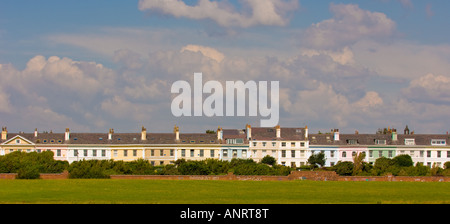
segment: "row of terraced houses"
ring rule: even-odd
[[[195,160],[202,160],[210,158],[225,160],[230,160],[234,158],[252,159],[258,162],[266,155],[274,157],[278,164],[294,167],[306,165],[309,157],[314,153],[324,152],[326,159],[326,166],[333,166],[339,161],[353,161],[353,156],[359,153],[366,153],[365,161],[373,164],[377,158],[383,157],[392,158],[398,155],[405,154],[410,155],[414,163],[421,163],[430,167],[434,165],[443,167],[444,163],[450,160],[450,134],[420,134],[410,133],[407,126],[402,134],[393,129],[384,134],[349,134],[339,133],[339,129],[332,129],[330,133],[320,134],[308,134],[308,127],[291,128],[278,126],[271,128],[253,127],[246,125],[245,129],[223,129],[219,127],[216,133],[186,133],[180,132],[179,127],[175,126],[173,133],[148,133],[143,126],[141,132],[131,133],[115,133],[112,128],[106,133],[71,133],[68,128],[62,133],[45,132],[23,133],[8,133],[7,128],[2,128],[0,144],[0,156],[16,151],[34,152],[53,151],[55,160],[67,160],[70,164],[74,161],[96,159],[100,160],[107,159],[130,161],[142,158],[154,165],[165,165],[173,163],[178,159]]]

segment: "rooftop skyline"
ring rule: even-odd
[[[306,1],[298,0],[237,0],[215,1],[210,0],[162,1],[156,0],[126,1],[33,1],[19,0],[0,2],[0,125],[8,127],[9,132],[23,131],[29,133],[35,130],[62,132],[67,126],[73,132],[107,132],[110,127],[119,132],[136,132],[144,125],[149,132],[171,132],[175,124],[181,128],[181,132],[200,132],[220,126],[224,128],[245,128],[245,124],[259,126],[260,117],[174,117],[170,112],[171,96],[170,87],[176,80],[192,80],[194,72],[203,72],[203,80],[232,81],[280,81],[280,127],[310,127],[310,133],[325,132],[338,128],[343,133],[375,133],[378,128],[392,127],[402,131],[407,124],[415,133],[443,134],[449,131],[450,91],[450,43],[449,16],[450,2],[433,0]]]

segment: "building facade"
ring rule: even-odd
[[[446,162],[450,161],[450,134],[417,134],[411,133],[405,128],[404,134],[398,134],[395,129],[383,134],[360,134],[356,132],[352,134],[341,134],[338,129],[333,129],[330,133],[322,134],[308,134],[308,127],[288,128],[278,126],[271,128],[253,127],[246,125],[245,129],[223,129],[219,127],[215,133],[180,133],[179,127],[175,126],[173,133],[148,133],[143,126],[140,133],[115,133],[113,129],[106,133],[73,133],[67,128],[63,133],[43,132],[38,133],[37,129],[32,133],[8,133],[6,127],[2,128],[0,144],[0,155],[6,155],[15,151],[34,152],[53,151],[55,160],[64,160],[70,163],[82,160],[111,160],[133,161],[139,159],[143,159],[154,165],[165,165],[174,163],[177,159],[194,160],[216,159],[230,161],[234,159],[251,159],[257,162],[261,161],[265,156],[271,156],[275,158],[278,164],[293,167],[300,167],[308,164],[308,158],[315,153],[324,153],[326,160],[325,166],[333,166],[340,161],[353,161],[354,155],[365,154],[364,161],[373,164],[380,157],[393,158],[398,155],[410,155],[414,164],[421,163],[430,167],[435,166],[443,167]]]

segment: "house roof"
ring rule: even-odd
[[[180,133],[180,139],[178,142],[176,139],[175,133],[146,133],[146,140],[141,140],[141,133],[113,133],[110,141],[107,133],[70,133],[70,137],[69,140],[65,141],[65,133],[38,133],[37,137],[35,137],[34,133],[20,133],[21,136],[33,143],[38,144],[103,144],[161,144],[221,144],[221,142],[217,140],[217,136],[213,134],[193,133]],[[16,133],[7,133],[7,140],[0,140],[1,144],[20,134]]]
[[[251,127],[251,139],[254,140],[305,140],[305,128],[280,128],[280,138],[277,138],[276,133],[276,128]]]

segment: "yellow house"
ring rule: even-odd
[[[19,135],[17,135],[7,140],[1,144],[1,149],[2,149],[0,153],[1,155],[5,155],[12,152],[17,151],[31,152],[35,151],[35,144],[27,139]]]

